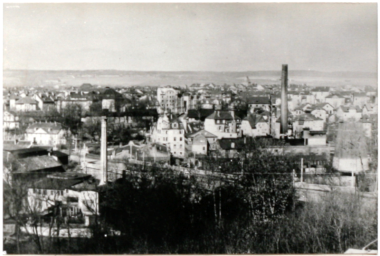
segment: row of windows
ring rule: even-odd
[[[33,193],[43,195],[49,195],[47,194],[54,195],[59,195],[63,196],[63,190],[50,190],[48,191],[44,189],[33,189]]]
[[[227,120],[216,120],[216,123],[219,124],[224,123],[222,124],[226,123],[226,121]],[[236,122],[240,122],[240,119],[236,119]],[[231,123],[229,122],[227,122],[227,123]]]

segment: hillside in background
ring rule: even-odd
[[[255,71],[233,72],[193,72],[189,71],[179,72],[149,71],[129,71],[107,70],[70,71],[70,70],[47,71],[41,70],[4,70],[3,75],[3,82],[4,86],[60,86],[78,86],[84,83],[89,83],[104,86],[130,86],[149,85],[153,86],[168,85],[190,85],[194,83],[213,83],[218,85],[240,83],[246,83],[247,75],[253,83],[264,84],[279,84],[281,73],[280,71]],[[377,74],[366,72],[326,72],[303,70],[289,70],[289,79],[291,83],[302,84],[306,84],[310,86],[331,86],[350,85],[365,86],[363,85],[377,86]]]

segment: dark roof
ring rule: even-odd
[[[255,129],[256,128],[256,124],[260,122],[265,122],[266,124],[269,120],[269,118],[268,118],[265,120],[264,116],[259,114],[250,114],[245,118],[244,119],[245,121],[246,119],[249,123],[251,127],[251,128]]]
[[[207,119],[222,120],[234,120],[234,113],[232,114],[233,111],[230,111],[216,110],[214,113],[207,117]]]
[[[82,183],[83,181],[79,179],[70,179],[68,180],[64,179],[44,178],[33,184],[32,188],[41,189],[59,190],[63,190],[68,189],[75,185],[79,183]]]
[[[191,110],[188,110],[187,116],[190,118],[198,119],[200,118],[200,114],[198,110],[194,109],[189,109]]]
[[[311,90],[313,92],[327,92],[331,89],[328,87],[317,87]]]
[[[193,119],[204,121],[206,117],[210,116],[214,111],[213,109],[202,109],[198,110],[194,109],[189,109],[188,112],[187,116],[190,118],[195,118]]]
[[[70,188],[71,190],[80,191],[93,191],[97,190],[98,184],[99,186],[100,181],[96,179],[89,179],[74,185]]]
[[[52,155],[59,157],[68,157],[69,155],[60,151],[56,150],[57,151],[52,151]]]
[[[245,147],[244,138],[238,138],[234,139],[222,139],[218,140],[218,142],[221,148],[225,150],[229,150],[233,149],[238,150],[242,149]]]
[[[17,160],[17,173],[22,173],[38,171],[54,168],[62,168],[62,165],[52,157],[47,155],[44,155],[40,156],[35,156],[18,159]]]
[[[102,98],[105,99],[123,99],[122,94],[118,93],[118,92],[111,88],[108,88],[104,90],[102,94]]]
[[[4,151],[8,151],[14,155],[18,157],[32,156],[41,155],[46,155],[48,154],[48,150],[44,148],[38,147],[34,147],[30,148],[14,149],[8,150],[4,148]]]
[[[247,98],[247,103],[250,104],[269,104],[271,103],[269,98],[267,97],[251,97]]]
[[[51,97],[44,95],[43,94],[41,98],[42,100],[45,104],[48,103],[54,103],[54,101]]]
[[[310,131],[309,134],[312,135],[326,135],[326,131]]]

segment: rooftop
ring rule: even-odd
[[[39,156],[33,156],[19,159],[15,160],[17,161],[17,169],[16,173],[23,173],[36,171],[45,170],[43,169],[57,168],[62,167],[62,165],[52,157],[47,155],[43,155]]]
[[[37,130],[35,129],[41,129],[45,131],[46,133],[55,134],[60,132],[63,128],[61,123],[53,122],[41,122],[37,123],[34,123],[29,125],[26,131],[28,133],[33,133]]]

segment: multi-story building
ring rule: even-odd
[[[269,97],[251,97],[247,99],[248,108],[249,108],[251,113],[253,113],[255,109],[261,109],[266,111],[270,111],[271,109],[271,102]]]
[[[158,118],[157,122],[151,127],[151,138],[152,142],[162,144],[169,147],[172,154],[177,157],[185,157],[185,131],[183,123],[177,118],[164,114]]]
[[[357,106],[362,107],[370,101],[370,97],[364,92],[357,92],[352,94],[352,103]]]
[[[305,114],[298,116],[295,117],[293,121],[293,134],[296,135],[302,133],[305,128],[309,128],[310,131],[323,131],[324,129],[324,120],[321,119],[316,117],[309,113],[305,113]]]
[[[263,136],[267,136],[270,132],[270,117],[269,113],[264,114],[260,114],[256,113],[253,114],[249,113],[248,116],[243,119],[241,126],[241,128],[243,135],[251,137]]]
[[[205,119],[205,130],[211,133],[216,135],[219,139],[222,138],[236,138],[241,136],[241,132],[240,130],[242,119],[238,116],[235,115],[235,111],[231,110],[231,111],[217,110]]]
[[[38,109],[38,105],[37,101],[29,97],[24,97],[22,98],[17,99],[13,98],[10,100],[10,110],[18,111],[20,112],[35,111]]]
[[[3,116],[3,129],[10,129],[10,130],[19,128],[20,125],[19,118],[16,114],[10,111],[4,111]]]
[[[346,98],[343,96],[339,94],[332,94],[326,97],[325,98],[325,102],[328,103],[336,109],[337,108],[345,104]]]
[[[330,88],[328,87],[316,87],[309,92],[313,95],[314,95],[317,102],[325,102],[325,98],[330,94]]]
[[[99,95],[90,93],[89,94],[79,93],[69,93],[71,94],[66,97],[66,99],[62,99],[58,100],[57,105],[57,110],[60,112],[69,105],[80,106],[81,109],[83,113],[90,110],[90,106],[91,106],[93,102],[95,102],[99,100]]]
[[[41,145],[57,146],[57,145],[66,143],[66,137],[70,135],[70,131],[64,129],[60,123],[54,122],[39,122],[37,123],[30,124],[26,130],[25,136],[25,140],[30,141],[36,144]]]
[[[42,94],[36,94],[32,97],[37,101],[38,105],[38,107],[40,110],[47,111],[54,109],[55,109],[55,103],[53,98],[49,96]]]
[[[173,88],[167,87],[161,87],[157,89],[157,99],[159,103],[161,112],[167,111],[169,110],[173,113],[183,113],[185,110],[183,102],[183,96],[180,92],[180,91]]]
[[[98,181],[93,179],[91,175],[78,173],[69,173],[56,173],[50,174],[45,178],[43,178],[33,184],[28,190],[28,202],[37,212],[41,213],[50,211],[65,218],[68,223],[72,222],[88,226],[93,223],[95,216],[99,214],[99,198],[97,190]]]
[[[211,133],[204,130],[201,130],[197,132],[190,135],[189,134],[189,138],[192,142],[192,152],[196,154],[201,154],[205,155],[207,154],[209,150],[211,145],[214,145],[218,137],[215,135]]]
[[[122,95],[113,89],[109,88],[107,88],[100,96],[102,99],[102,109],[106,109],[110,112],[115,112],[118,110],[120,110],[120,106],[123,99]]]
[[[359,106],[355,106],[352,105],[348,106],[340,106],[336,112],[336,115],[340,120],[345,121],[350,120],[354,120],[359,121],[362,116],[363,112],[361,108]]]

